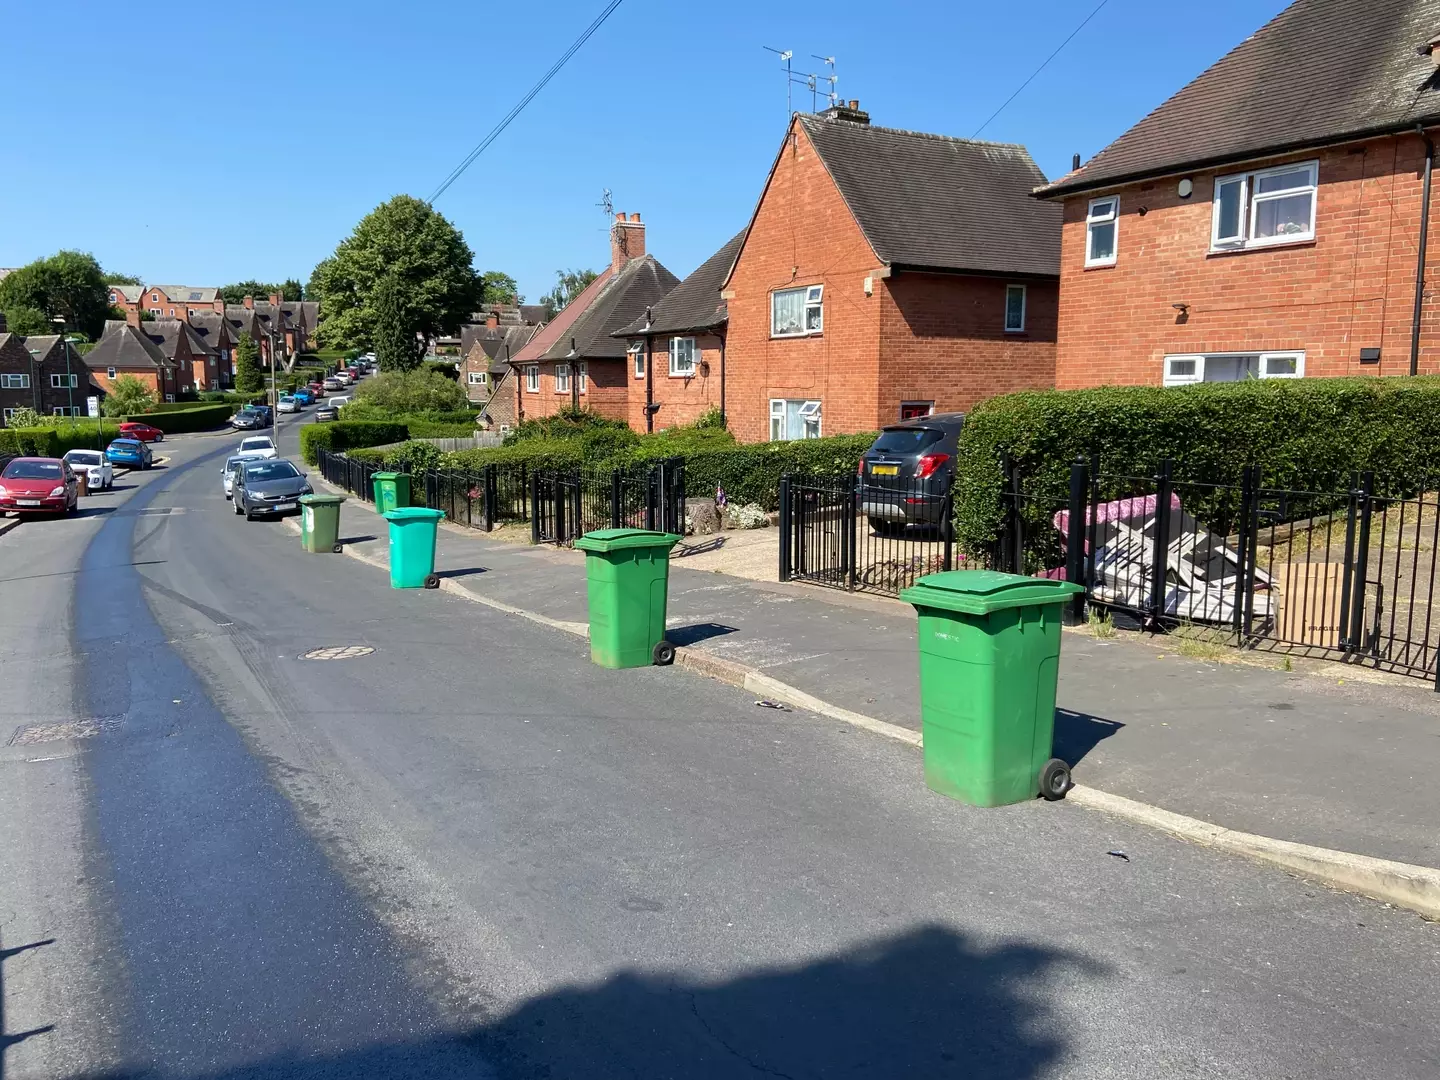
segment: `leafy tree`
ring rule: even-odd
[[[235,349],[235,362],[236,366],[235,385],[237,391],[252,394],[262,390],[264,381],[260,365],[260,356],[258,346],[248,333],[241,333]]]
[[[423,370],[434,373],[446,378],[458,381],[459,371],[455,364],[442,361],[434,361],[428,360],[423,363]]]
[[[223,286],[218,291],[227,304],[241,304],[247,295],[260,300],[267,300],[270,295],[279,293],[283,300],[294,302],[303,299],[304,288],[297,279],[288,279],[280,284],[267,283],[251,279]]]
[[[313,300],[319,300],[326,315],[319,334],[328,347],[352,347],[373,343],[379,356],[383,306],[395,355],[403,356],[409,341],[417,335],[427,341],[446,334],[457,334],[483,300],[484,283],[473,267],[473,253],[458,230],[426,202],[402,194],[376,208],[358,223],[351,236],[340,243],[332,256],[316,266],[307,294]]]
[[[296,279],[291,278],[285,281],[275,288],[281,295],[283,300],[290,302],[298,302],[305,298],[302,284]]]
[[[598,277],[598,272],[589,269],[579,270],[557,271],[557,285],[551,292],[543,295],[540,302],[547,308],[547,320],[552,319],[557,312],[563,309],[590,284]]]
[[[155,316],[145,309],[141,309],[139,313],[139,320],[142,322],[155,320]]]
[[[0,308],[9,311],[19,308],[37,309],[47,317],[63,316],[67,328],[80,330],[93,338],[100,335],[110,311],[109,290],[98,262],[88,253],[70,250],[63,250],[52,256],[38,260],[15,270],[0,281]]]
[[[395,415],[422,412],[454,412],[467,410],[469,406],[465,390],[455,379],[429,371],[383,373],[363,381],[355,388],[355,402]]]
[[[103,276],[104,283],[111,286],[116,285],[143,286],[144,282],[139,277],[122,273],[105,272]]]
[[[523,296],[518,293],[518,284],[512,276],[499,271],[487,271],[481,275],[483,294],[482,300],[484,305],[500,304],[507,305],[516,305],[524,302]]]
[[[376,290],[374,343],[377,359],[382,371],[409,371],[418,367],[423,353],[423,345],[412,328],[413,318],[406,305],[403,285],[393,277],[388,275],[380,281]]]
[[[111,382],[103,404],[103,413],[109,417],[140,414],[150,411],[156,403],[156,395],[146,384],[133,375],[123,374]]]
[[[44,311],[36,307],[25,305],[5,307],[6,328],[9,332],[25,336],[54,333],[55,328]]]

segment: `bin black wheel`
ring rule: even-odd
[[[438,575],[432,573],[425,578],[423,586],[427,589],[439,589],[440,581]]]
[[[338,554],[343,553],[343,545],[336,543],[332,549],[333,553]]]
[[[1047,801],[1062,800],[1073,785],[1069,765],[1060,759],[1050,759],[1043,767],[1039,775],[1039,794]]]
[[[667,666],[673,663],[675,656],[675,646],[668,641],[662,640],[655,645],[652,654],[654,664],[660,666]]]

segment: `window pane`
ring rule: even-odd
[[[1217,184],[1216,201],[1218,205],[1215,236],[1217,240],[1233,239],[1241,237],[1242,199],[1243,180],[1238,179]]]
[[[1297,169],[1255,177],[1255,190],[1257,194],[1270,193],[1311,186],[1312,182],[1312,171],[1308,166]]]
[[[806,318],[806,331],[818,331],[822,329],[823,308],[818,304],[807,306],[805,314]]]
[[[1298,356],[1269,356],[1265,358],[1265,369],[1264,374],[1268,376],[1283,376],[1288,375],[1292,376],[1298,374]]]
[[[1021,287],[1007,287],[1006,303],[1005,326],[1007,330],[1017,330],[1023,328],[1024,316],[1025,290]]]
[[[1172,377],[1193,377],[1196,372],[1196,359],[1177,359],[1169,361],[1169,372]]]
[[[1258,356],[1207,356],[1205,360],[1204,373],[1204,382],[1231,382],[1258,376]]]
[[[823,286],[813,286],[808,288],[807,293],[807,301],[816,303],[820,302],[822,298]]]
[[[1311,230],[1311,214],[1313,206],[1314,193],[1308,192],[1303,194],[1279,197],[1256,202],[1253,239],[1308,234]]]
[[[1089,219],[1093,221],[1113,218],[1115,211],[1115,200],[1096,201],[1091,207],[1089,213]]]
[[[778,291],[772,294],[772,334],[787,334],[802,333],[804,324],[805,290],[801,289]]]
[[[1090,261],[1113,260],[1115,253],[1115,222],[1099,224],[1092,224],[1089,228],[1089,236],[1090,248],[1088,257]]]

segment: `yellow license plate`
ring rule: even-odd
[[[872,475],[885,476],[894,476],[898,475],[898,466],[894,465],[871,465],[871,471]]]

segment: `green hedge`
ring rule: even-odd
[[[0,457],[19,456],[58,457],[73,449],[100,449],[119,436],[118,424],[114,421],[105,421],[98,428],[94,422],[58,427],[32,428],[0,428]]]
[[[965,550],[983,551],[998,537],[1003,521],[1000,455],[1009,453],[1024,477],[1026,515],[1037,541],[1045,540],[1051,514],[1065,501],[1070,463],[1098,453],[1102,477],[1149,477],[1163,459],[1172,459],[1177,480],[1237,484],[1245,464],[1260,465],[1265,486],[1334,490],[1354,470],[1372,470],[1412,483],[1422,482],[1425,470],[1440,457],[1440,377],[1264,380],[1182,387],[1108,387],[1067,391],[1039,391],[991,397],[968,414],[958,449],[955,515],[957,540]],[[1186,509],[1210,526],[1221,529],[1232,492],[1191,488],[1180,493]],[[1116,498],[1134,489],[1117,478],[1102,482],[1101,498]]]
[[[234,412],[233,406],[226,403],[192,405],[188,408],[162,412],[151,412],[127,416],[126,421],[149,424],[168,434],[176,434],[207,430],[226,425]]]
[[[300,431],[300,449],[304,461],[312,465],[317,464],[320,450],[335,452],[356,448],[377,446],[406,441],[409,437],[406,425],[402,423],[371,421],[337,421],[326,424],[311,423]]]

